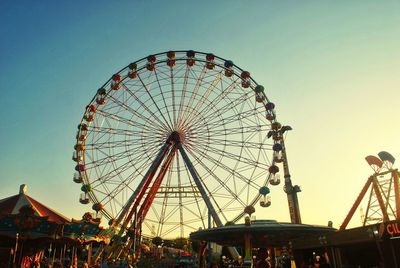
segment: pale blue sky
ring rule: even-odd
[[[364,156],[385,150],[400,158],[399,118],[400,80],[400,1],[142,1],[2,1],[0,3],[0,112],[2,119],[0,135],[0,179],[2,183],[0,198],[16,194],[21,183],[28,183],[30,195],[69,217],[78,218],[89,208],[78,203],[80,187],[73,183],[74,163],[71,159],[76,130],[85,108],[101,85],[114,73],[133,61],[154,53],[172,50],[190,49],[213,53],[224,58],[233,60],[239,67],[250,71],[254,79],[265,86],[267,94],[276,105],[278,120],[294,128],[287,138],[287,149],[293,182],[302,186],[303,193],[298,194],[303,223],[325,224],[331,219],[338,228],[367,178],[373,172],[364,160]],[[265,217],[289,222],[289,214],[284,193],[280,188],[272,193],[273,205]]]

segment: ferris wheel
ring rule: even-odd
[[[267,207],[271,204],[269,187],[280,183],[279,168],[288,170],[282,134],[290,127],[281,126],[276,120],[274,105],[267,97],[263,87],[255,82],[248,71],[244,71],[230,61],[211,54],[191,51],[172,51],[151,55],[130,64],[112,76],[97,92],[86,108],[77,133],[73,159],[76,163],[74,181],[82,184],[80,202],[84,204],[90,203],[93,210],[109,220],[109,224],[117,224],[126,228],[138,223],[143,233],[154,236],[178,236],[183,237],[200,228],[208,228],[209,214],[215,225],[220,226],[230,222],[236,222],[246,214],[252,214],[256,206]],[[293,189],[288,172],[285,172],[285,191],[292,196],[295,192],[287,188]]]

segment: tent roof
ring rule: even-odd
[[[26,194],[27,190],[27,185],[21,185],[19,194],[8,197],[0,200],[0,213],[5,215],[12,214],[18,214],[21,207],[28,205],[32,206],[33,210],[35,211],[35,215],[43,217],[48,217],[48,220],[60,224],[70,222],[70,219],[55,211],[36,200]]]
[[[197,240],[211,241],[221,245],[236,246],[244,245],[245,241],[245,234],[250,235],[251,237],[253,247],[280,246],[287,245],[288,242],[306,237],[317,237],[322,234],[330,233],[336,231],[336,229],[327,226],[323,226],[304,224],[299,224],[279,222],[272,220],[258,220],[251,223],[251,225],[237,224],[206,229],[190,233],[190,238]]]

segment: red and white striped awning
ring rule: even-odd
[[[8,197],[0,200],[0,214],[7,215],[15,215],[19,213],[20,208],[29,205],[33,208],[36,216],[48,217],[48,221],[54,222],[59,224],[66,223],[70,222],[70,219],[55,211],[27,195],[27,187],[24,183],[20,188],[19,194]]]

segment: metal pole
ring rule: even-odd
[[[169,144],[165,143],[160,150],[154,161],[137,187],[131,196],[126,205],[124,211],[119,216],[117,219],[117,224],[119,224],[130,208],[135,200],[137,195],[142,189],[147,179],[152,172],[158,167],[161,162],[162,159],[169,146]]]
[[[92,244],[91,242],[88,246],[88,251],[87,262],[89,267],[91,266],[91,262],[92,248]]]
[[[297,192],[298,189],[293,187],[289,170],[288,162],[285,145],[282,130],[280,130],[280,134],[282,138],[280,142],[282,146],[282,154],[283,166],[285,183],[285,187],[287,195],[289,210],[290,215],[292,224],[293,223],[299,223],[300,225],[301,221],[300,210],[298,201]]]
[[[181,154],[184,161],[187,166],[192,177],[196,185],[199,190],[203,200],[204,200],[208,209],[209,215],[211,216],[218,227],[223,226],[222,222],[219,217],[214,208],[208,196],[194,167],[188,156],[183,148],[181,143],[178,143],[178,148]],[[239,255],[236,248],[234,247],[230,247],[228,248],[233,257],[238,257]]]
[[[200,192],[202,197],[206,204],[209,212],[212,216],[213,220],[215,221],[217,226],[223,226],[222,222],[216,212],[208,196],[194,167],[188,156],[183,148],[181,143],[178,143],[178,148],[185,162],[188,167],[190,173],[193,178],[196,185]]]
[[[23,239],[22,238],[20,250],[19,259],[17,264],[20,265],[21,263],[21,262],[23,255],[23,249],[25,240]]]
[[[393,242],[389,240],[390,245],[391,249],[392,255],[393,260],[394,268],[398,268],[397,261],[397,256],[395,252],[395,250],[393,246]]]
[[[139,234],[139,258],[140,268],[144,267],[143,266],[142,249],[141,243],[142,229],[142,221],[140,218],[140,222],[139,229],[140,227],[139,231],[140,229]]]
[[[209,242],[207,242],[208,253],[207,260],[208,258],[207,262],[209,267],[213,267],[211,266],[212,264],[211,265],[212,257],[212,252],[211,243]],[[208,229],[211,229],[212,227],[212,219],[210,211],[208,211]]]
[[[395,195],[396,209],[396,219],[399,220],[400,218],[400,200],[399,179],[398,175],[399,173],[397,169],[392,171],[392,176],[394,180],[394,191]]]
[[[334,268],[338,267],[336,265],[336,259],[335,252],[333,246],[329,247],[331,248],[332,260],[333,264],[332,262],[333,268]]]
[[[19,233],[16,233],[16,241],[14,250],[13,261],[13,265],[15,264],[16,258],[18,247],[18,245]]]
[[[55,258],[57,247],[55,247],[54,250],[52,261],[52,265],[54,265]]]
[[[135,209],[134,213],[133,230],[133,239],[132,237],[133,241],[132,250],[133,252],[132,257],[135,262],[136,260],[136,230],[137,214],[137,210]]]

